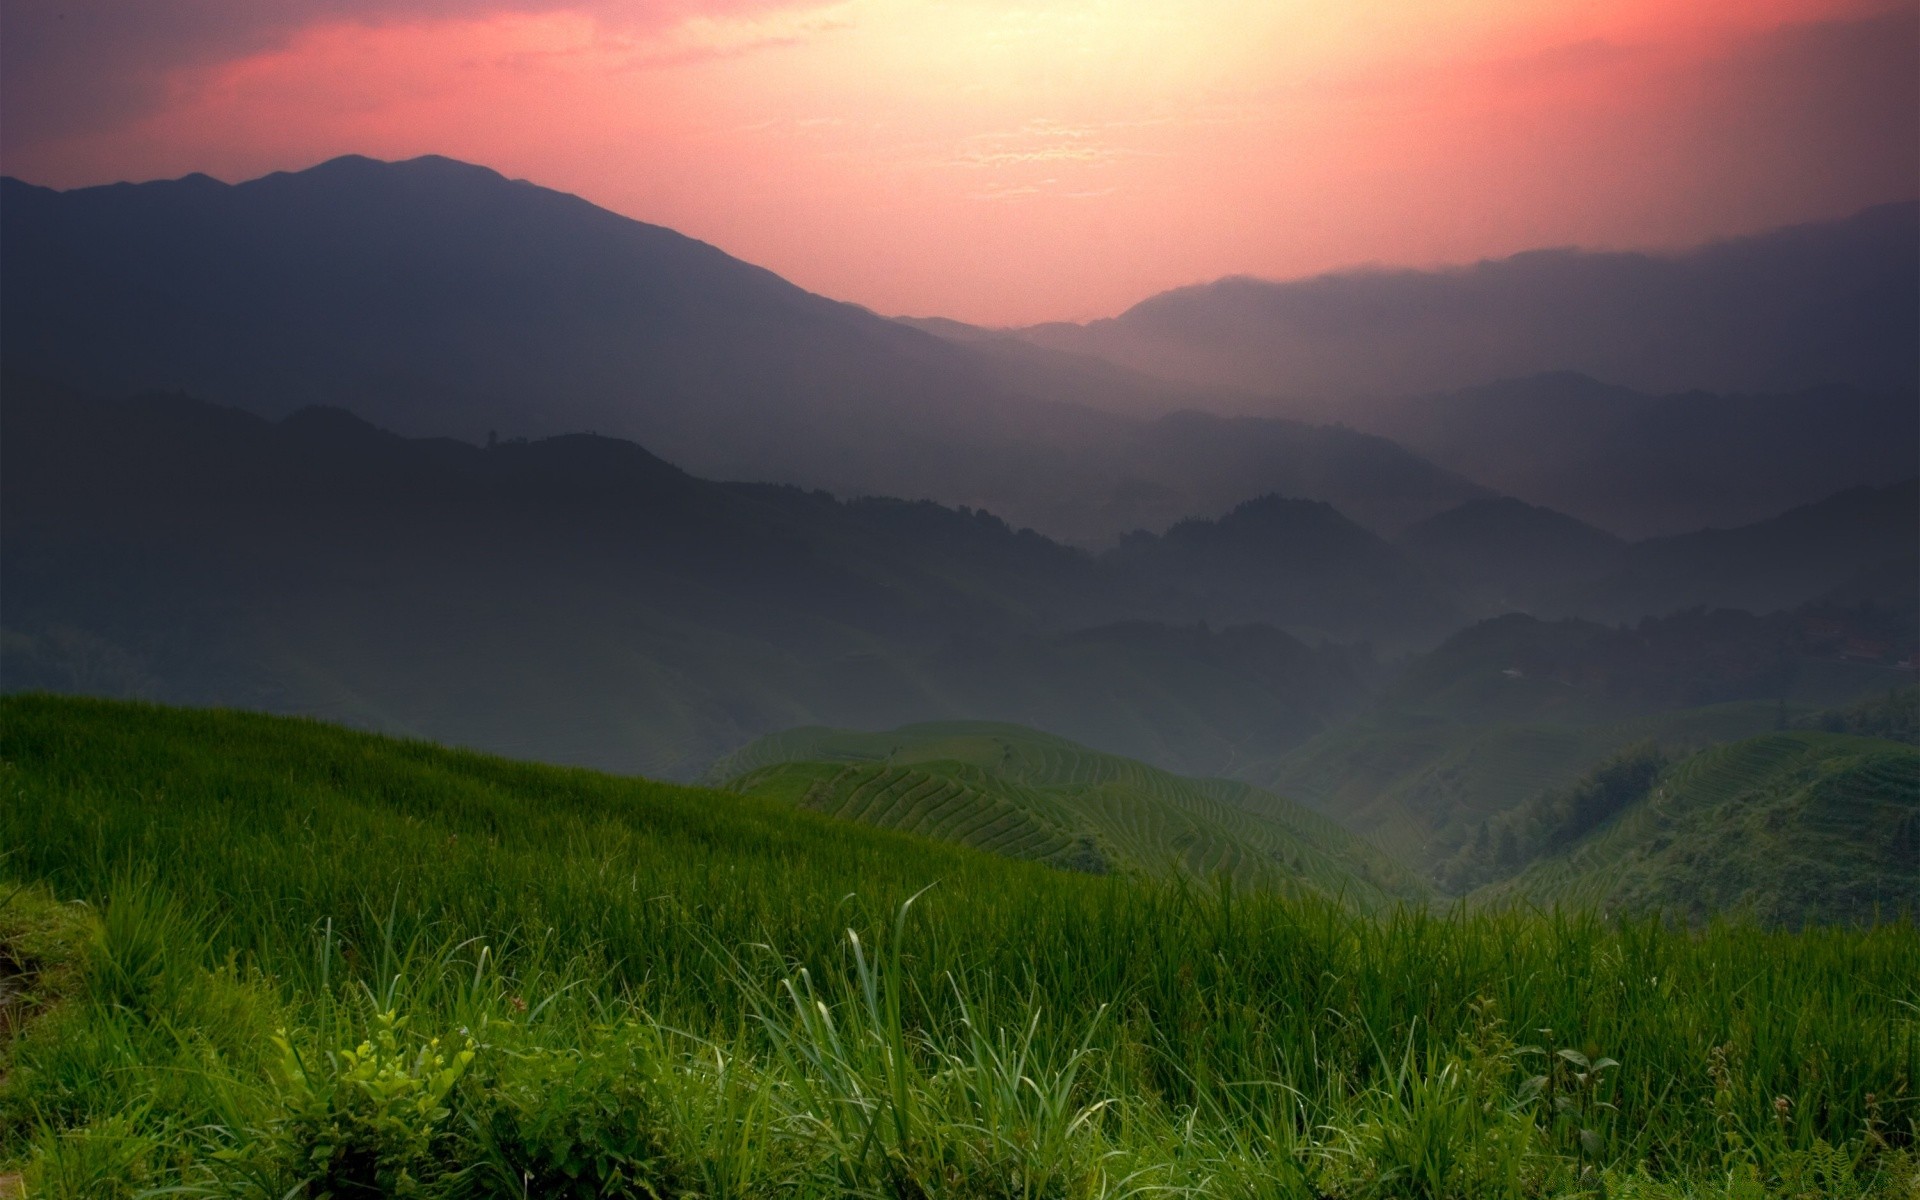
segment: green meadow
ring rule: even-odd
[[[1324,888],[1268,889],[1190,873],[1071,872],[811,811],[780,796],[693,788],[502,760],[287,718],[18,695],[0,702],[0,1188],[36,1196],[840,1198],[1090,1198],[1899,1197],[1919,1190],[1920,931],[1909,921],[1780,929],[1741,919],[1686,922],[1517,906],[1351,905]]]

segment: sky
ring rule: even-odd
[[[1674,248],[1920,195],[1920,0],[712,0],[0,0],[0,171],[58,188],[204,172],[233,182],[354,152],[393,160],[432,152],[479,163],[703,239],[816,291],[890,313],[1008,324],[1111,315],[1159,290],[1238,273],[1281,279],[1363,264],[1440,265],[1548,246]]]

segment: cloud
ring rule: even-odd
[[[587,16],[612,36],[637,40],[685,26],[723,28],[726,23],[773,10],[823,6],[819,0],[0,0],[0,135],[13,147],[29,147],[128,123],[168,103],[175,75],[281,49],[308,29],[333,24],[387,25],[567,13]],[[701,45],[696,38],[658,49],[636,48],[631,66],[663,65],[744,51],[738,41]]]

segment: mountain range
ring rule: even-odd
[[[708,245],[477,166],[431,157],[396,163],[348,157],[231,186],[203,176],[57,192],[11,179],[0,182],[0,355],[11,368],[107,397],[170,389],[277,418],[312,405],[340,407],[399,434],[481,440],[591,432],[631,440],[694,474],[987,508],[1012,523],[1093,548],[1272,494],[1323,501],[1385,538],[1469,500],[1505,493],[1631,538],[1751,522],[1854,485],[1894,483],[1915,473],[1915,212],[1906,205],[1666,257],[1552,252],[1450,271],[1358,273],[1285,284],[1229,281],[1154,298],[1109,323],[1015,331],[983,331],[948,321],[899,322],[806,291]],[[1189,341],[1207,362],[1245,352],[1278,362],[1401,363],[1402,376],[1303,383],[1268,370],[1171,371],[1130,349],[1136,336]],[[1527,356],[1487,354],[1451,371],[1420,339],[1447,347],[1525,346]],[[1665,353],[1742,370],[1641,371]]]
[[[1644,392],[1778,393],[1840,385],[1876,394],[1912,395],[1920,383],[1920,277],[1920,199],[1873,207],[1844,219],[1803,224],[1666,254],[1547,248],[1440,270],[1365,268],[1288,281],[1235,277],[1152,295],[1111,320],[1022,328],[1017,335],[1042,345],[1112,361],[1161,376],[1259,395],[1311,400],[1428,393],[1556,371],[1576,371]]]
[[[1095,543],[1277,490],[1339,502],[1358,517],[1394,529],[1482,491],[1380,438],[1283,420],[1224,424],[1196,416],[1165,423],[1142,416],[1196,407],[1189,390],[1099,363],[1034,352],[1009,361],[805,291],[711,246],[483,168],[434,157],[390,164],[353,156],[232,186],[204,177],[57,192],[9,179],[0,184],[0,238],[9,250],[0,288],[0,352],[12,367],[108,397],[172,389],[276,418],[313,405],[345,408],[382,427],[413,436],[540,437],[589,431],[632,440],[703,477],[768,481],[983,507],[1059,536]]]
[[[1221,774],[1279,756],[1362,708],[1391,656],[1432,644],[1481,611],[1449,578],[1476,578],[1474,542],[1418,540],[1419,555],[1378,537],[1321,502],[1269,496],[1092,554],[968,508],[698,479],[629,442],[587,434],[477,447],[451,439],[401,438],[336,409],[307,408],[277,422],[175,394],[109,401],[8,374],[0,417],[0,532],[8,551],[0,586],[6,685],[306,712],[489,749],[684,778],[749,739],[798,724],[870,727],[956,717],[1014,721],[1191,774]],[[1846,577],[1870,597],[1896,586],[1919,520],[1908,487],[1850,494],[1780,519],[1797,532],[1785,541],[1766,529],[1700,533],[1683,546],[1606,544],[1613,572],[1574,590],[1647,615],[1706,601],[1796,603]],[[1853,614],[1840,627],[1896,659],[1903,644]],[[1547,513],[1546,525],[1591,548],[1592,533]]]

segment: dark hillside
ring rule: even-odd
[[[1210,634],[1114,625],[1154,608],[1094,559],[979,512],[696,479],[626,441],[579,435],[489,447],[398,437],[336,410],[306,410],[278,423],[176,396],[103,403],[13,378],[8,382],[0,460],[7,570],[0,578],[7,688],[41,687],[309,713],[461,744],[681,777],[755,736],[801,723],[884,726],[902,719],[985,715],[1053,729],[1096,746],[1151,752],[1166,765],[1201,771],[1226,766],[1242,741],[1272,750],[1299,740],[1357,701],[1369,671],[1366,655],[1310,649],[1279,631]]]
[[[1159,537],[1141,531],[1128,536],[1102,560],[1172,603],[1185,603],[1225,620],[1264,620],[1345,640],[1371,639],[1403,645],[1434,639],[1459,624],[1459,613],[1438,584],[1382,539],[1353,523],[1326,503],[1269,495],[1243,503],[1218,520],[1190,519],[1176,524]]]
[[[1491,615],[1512,611],[1535,611],[1544,598],[1562,595],[1615,570],[1627,545],[1621,539],[1560,513],[1508,497],[1472,501],[1418,523],[1396,540],[1409,557],[1443,579],[1471,610]]]
[[[1857,579],[1865,583],[1877,576],[1905,574],[1910,588],[1917,576],[1907,569],[1920,542],[1920,481],[1911,479],[1887,486],[1854,488],[1753,524],[1731,529],[1713,529],[1636,543],[1620,556],[1615,569],[1602,578],[1560,588],[1550,604],[1556,609],[1613,621],[1690,607],[1736,607],[1758,612],[1795,607]]]

